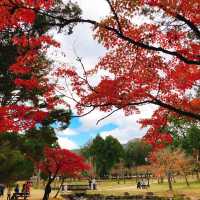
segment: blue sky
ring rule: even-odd
[[[98,134],[104,138],[111,135],[117,139],[123,144],[127,143],[130,140],[134,138],[141,138],[145,133],[147,129],[141,129],[138,123],[137,124],[138,119],[149,117],[151,116],[152,110],[154,108],[147,106],[143,106],[141,109],[141,114],[139,114],[128,116],[124,116],[123,110],[105,119],[97,126],[96,121],[106,114],[101,112],[96,111],[84,117],[78,118],[73,118],[68,128],[62,131],[56,130],[57,135],[59,139],[59,143],[62,148],[72,149],[76,149],[81,147],[85,144],[90,141]]]
[[[80,120],[79,118],[73,118],[69,127],[69,129],[71,129],[77,132],[77,134],[73,135],[71,135],[67,136],[69,140],[73,141],[73,142],[79,146],[83,146],[85,144],[89,141],[93,139],[96,135],[101,133],[105,131],[110,131],[118,127],[117,126],[117,125],[110,123],[107,124],[101,127],[91,130],[91,132],[89,131],[85,131],[83,130],[81,131],[80,127],[83,125]]]

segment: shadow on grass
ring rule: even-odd
[[[183,195],[179,195],[172,197],[165,197],[155,196],[152,192],[148,192],[144,195],[129,195],[127,192],[126,195],[121,196],[109,195],[108,196],[99,194],[94,194],[76,195],[72,195],[74,194],[66,195],[67,194],[60,195],[66,200],[187,200],[185,199],[190,200],[190,198],[185,198],[185,196]]]

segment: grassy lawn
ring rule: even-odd
[[[119,185],[116,181],[105,181],[98,183],[97,184],[97,190],[95,191],[88,191],[88,194],[93,194],[114,195],[124,195],[125,192],[127,192],[131,195],[140,194],[144,194],[147,192],[152,192],[156,195],[161,196],[167,196],[178,195],[183,194],[192,199],[200,199],[200,182],[194,181],[195,180],[190,180],[190,186],[188,187],[184,181],[184,180],[179,179],[181,180],[177,180],[177,182],[173,184],[173,193],[169,191],[167,182],[166,181],[162,184],[158,184],[155,180],[151,181],[150,186],[150,187],[151,188],[138,190],[136,187],[136,183],[135,180],[126,180],[125,183],[121,180]]]
[[[138,190],[136,187],[136,183],[135,180],[126,180],[125,183],[121,180],[119,185],[116,181],[105,180],[107,181],[105,181],[97,182],[97,190],[93,191],[89,191],[86,193],[91,194],[96,194],[111,195],[118,196],[123,195],[128,192],[131,195],[141,194],[145,194],[147,192],[152,192],[156,195],[161,196],[168,196],[184,194],[186,197],[190,197],[193,200],[199,200],[200,198],[200,182],[190,180],[190,184],[189,188],[183,180],[177,180],[177,182],[173,184],[174,193],[169,192],[168,187],[166,180],[163,184],[159,184],[154,180],[150,182],[150,187],[151,188]],[[44,195],[44,190],[42,189],[38,189],[32,188],[31,191],[31,196],[30,200],[37,200],[42,199],[43,193]],[[56,191],[52,190],[52,192],[50,196],[53,197]],[[87,184],[87,181],[81,181],[82,184]],[[3,200],[6,199],[6,191],[3,199]],[[78,184],[81,182],[75,182]],[[71,193],[69,192],[64,192],[67,193]]]

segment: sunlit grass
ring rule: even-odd
[[[169,191],[167,181],[165,180],[163,184],[158,184],[156,180],[151,180],[150,183],[150,187],[151,188],[138,190],[136,187],[136,181],[134,180],[125,180],[125,182],[121,179],[119,185],[117,180],[110,180],[98,181],[97,179],[97,190],[91,191],[87,191],[88,194],[100,194],[108,196],[110,195],[119,196],[126,194],[124,193],[128,193],[131,195],[145,194],[148,192],[153,192],[154,194],[155,195],[160,196],[167,197],[175,195],[179,195],[183,194],[187,197],[189,197],[193,200],[197,200],[200,199],[200,182],[190,178],[189,180],[190,182],[190,186],[188,187],[185,182],[184,179],[177,179],[175,184],[174,182],[173,185],[173,193]],[[31,191],[31,196],[30,200],[37,200],[42,199],[43,193],[44,195],[44,191],[45,190],[41,189],[32,188]],[[88,184],[87,180],[83,180],[85,181],[75,181],[69,183],[71,184]],[[52,198],[55,194],[56,190],[52,190],[51,197]],[[6,199],[6,191],[4,197],[4,199],[2,200]],[[65,194],[70,194],[70,192],[65,192]]]

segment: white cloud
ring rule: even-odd
[[[97,1],[91,0],[77,0],[78,3],[83,11],[83,16],[94,20],[97,20],[103,17],[109,13],[110,11],[108,4],[107,5],[106,1],[100,0],[95,0]]]
[[[82,126],[78,129],[85,132],[99,133],[104,139],[107,135],[111,135],[116,138],[122,143],[127,143],[130,139],[137,138],[141,138],[145,134],[147,130],[145,129],[141,129],[140,126],[137,121],[140,119],[146,118],[150,118],[152,114],[155,109],[155,106],[147,105],[145,106],[141,106],[140,108],[141,112],[142,113],[133,115],[127,116],[124,115],[123,111],[118,111],[120,112],[115,113],[102,121],[97,125],[96,124],[97,121],[108,113],[104,113],[99,111],[96,111],[80,119]],[[112,124],[116,125],[117,128],[114,129],[110,131],[103,131],[99,132],[98,129],[108,124]]]
[[[117,125],[117,128],[114,129],[110,131],[104,131],[99,134],[104,138],[110,135],[116,138],[122,143],[126,143],[130,140],[134,138],[141,138],[146,133],[147,129],[141,129],[140,126],[137,121],[140,119],[147,118],[151,117],[152,114],[154,109],[155,109],[153,106],[148,105],[140,107],[141,113],[139,114],[132,115],[128,116],[124,116],[123,110],[114,115],[109,119],[108,118],[109,123],[112,123]],[[104,121],[107,122],[107,120]]]
[[[55,129],[56,134],[58,137],[62,137],[73,136],[79,134],[79,133],[72,129],[68,128],[63,130]]]
[[[78,149],[79,147],[76,143],[69,139],[65,137],[64,138],[62,137],[58,137],[58,142],[61,148],[72,150],[73,149]]]
[[[80,118],[82,125],[81,129],[87,130],[96,129],[101,127],[109,123],[111,123],[119,126],[120,127],[126,127],[133,126],[133,125],[139,129],[139,125],[137,123],[138,120],[141,119],[146,118],[150,118],[152,114],[155,109],[155,106],[147,105],[140,107],[141,113],[139,114],[134,114],[129,116],[125,116],[123,111],[122,110],[115,113],[101,121],[98,125],[96,124],[98,120],[107,115],[109,113],[103,112],[101,112],[97,110],[84,117]]]
[[[105,131],[100,133],[100,135],[104,138],[108,136],[112,136],[120,141],[120,143],[124,144],[128,142],[130,140],[134,138],[140,138],[145,135],[145,131],[144,129],[142,130],[137,128],[139,127],[135,126],[134,127],[134,122],[132,128],[131,126],[127,127],[121,127],[114,129],[110,131]]]
[[[68,136],[73,136],[79,134],[79,133],[72,129],[68,128],[67,129],[60,131],[62,130],[56,129],[55,130],[56,134],[58,138],[58,142],[62,149],[63,148],[72,150],[70,149],[76,149],[80,147],[73,141],[68,138]]]

